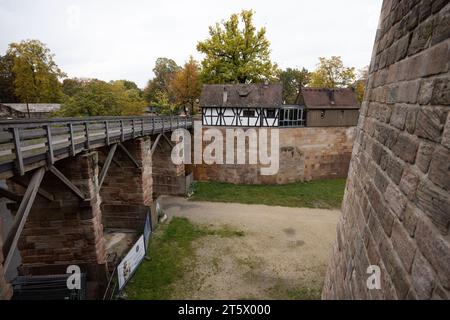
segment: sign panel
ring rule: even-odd
[[[133,274],[136,269],[144,258],[145,256],[145,249],[144,236],[142,235],[118,266],[117,269],[119,286],[119,290],[123,290],[122,289]]]

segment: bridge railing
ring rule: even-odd
[[[32,119],[24,120],[0,120],[0,179],[8,178],[14,175],[22,175],[28,171],[48,164],[52,164],[56,161],[89,150],[141,137],[173,131],[178,128],[191,128],[193,118],[177,116],[158,116],[154,117],[146,116],[139,117],[105,117],[71,118]]]

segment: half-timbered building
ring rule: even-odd
[[[279,84],[240,84],[236,85],[204,85],[200,100],[200,106],[202,110],[202,122],[204,126],[232,126],[255,127],[279,127],[280,108],[282,107],[282,86]]]

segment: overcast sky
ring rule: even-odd
[[[345,64],[359,69],[369,64],[382,0],[279,0],[275,1],[255,0],[192,0],[188,1],[174,0],[155,1],[145,0],[0,0],[0,54],[4,54],[9,43],[27,39],[38,39],[46,44],[56,56],[55,61],[69,77],[90,77],[104,80],[125,79],[134,81],[142,88],[153,75],[152,68],[157,57],[173,58],[180,66],[192,55],[199,60],[203,57],[196,51],[196,43],[208,37],[208,26],[227,18],[233,13],[252,8],[255,12],[255,23],[257,27],[265,26],[272,51],[271,58],[281,67],[305,67],[313,71],[318,61],[319,56],[341,55]]]

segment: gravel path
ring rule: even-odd
[[[224,238],[214,237],[203,238],[195,243],[196,253],[196,266],[186,274],[185,279],[176,286],[176,298],[207,299],[262,299],[319,298],[328,260],[336,234],[336,225],[340,215],[340,210],[330,210],[298,208],[272,207],[268,206],[204,202],[193,202],[177,197],[163,197],[161,201],[162,207],[170,217],[185,217],[197,224],[209,225],[213,228],[227,227],[243,231],[245,235],[241,237]]]

